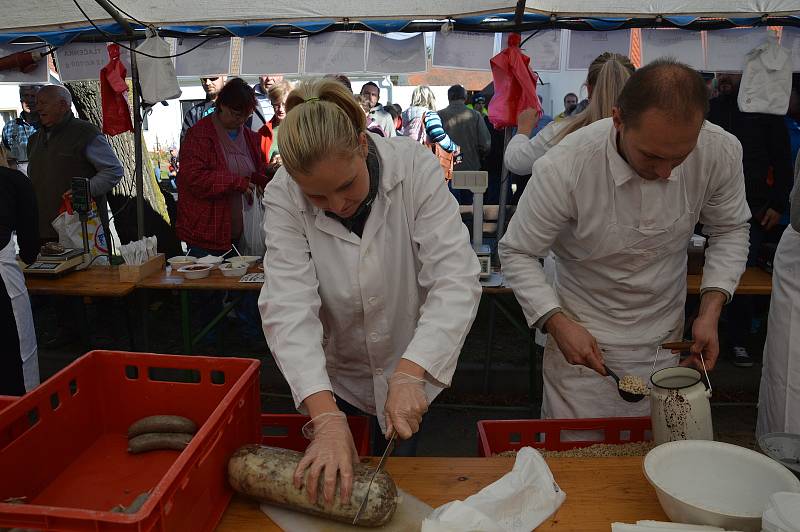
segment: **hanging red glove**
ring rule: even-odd
[[[535,108],[541,117],[541,104],[538,99],[536,88],[538,77],[530,68],[530,58],[523,54],[519,47],[521,40],[520,34],[513,33],[508,36],[508,47],[492,58],[490,62],[494,84],[494,93],[489,108],[489,120],[495,128],[513,127],[517,125],[517,117],[521,111],[530,108]]]
[[[120,47],[116,44],[112,43],[108,45],[109,63],[100,70],[100,81],[103,121],[102,132],[108,135],[116,135],[128,131],[133,131],[131,115],[127,99],[128,86],[125,79],[127,71],[120,59]]]

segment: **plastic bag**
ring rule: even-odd
[[[252,188],[247,193],[242,195],[243,211],[243,229],[239,248],[245,255],[249,255],[263,257],[266,252],[264,218],[265,208],[259,196]],[[247,199],[250,194],[251,200]]]
[[[520,112],[529,108],[535,108],[541,116],[542,109],[536,91],[538,77],[530,68],[530,58],[523,54],[519,47],[521,39],[519,34],[513,33],[508,36],[508,47],[492,58],[490,62],[495,90],[489,109],[489,120],[496,129],[517,126],[517,118]]]
[[[137,54],[137,63],[140,82],[142,102],[146,105],[154,105],[162,101],[177,98],[182,94],[177,78],[173,62],[170,58],[154,58],[139,54]],[[169,44],[156,34],[152,29],[144,42],[137,47],[136,51],[160,57],[171,55],[171,48]]]
[[[73,211],[70,198],[65,198],[60,209],[59,214],[51,223],[58,235],[60,243],[66,248],[83,249],[83,237],[79,215]],[[108,254],[108,245],[104,229],[98,214],[96,202],[92,200],[87,227],[90,254],[94,256]]]
[[[738,106],[741,111],[747,113],[761,113],[779,115],[785,115],[788,109],[792,85],[792,59],[790,51],[780,46],[776,35],[772,35],[762,44],[747,53],[747,61],[743,72],[737,99]]]
[[[435,509],[422,523],[422,532],[450,532],[466,530],[478,530],[486,532],[526,532],[534,529],[555,513],[565,500],[566,495],[555,482],[551,471],[539,452],[529,447],[524,447],[518,451],[512,471],[463,501],[453,501]]]
[[[102,133],[112,136],[129,131],[134,131],[127,97],[128,93],[128,86],[126,80],[127,70],[120,60],[120,46],[111,42],[107,47],[110,60],[108,64],[100,70],[100,81],[102,112]]]

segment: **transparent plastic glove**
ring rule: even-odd
[[[294,484],[296,488],[302,487],[305,478],[306,489],[309,500],[314,504],[318,499],[318,486],[321,474],[323,479],[323,494],[325,503],[329,505],[333,503],[336,492],[337,474],[340,479],[340,501],[344,504],[348,504],[351,498],[353,481],[353,463],[359,459],[345,414],[339,411],[321,414],[315,417],[303,427],[303,435],[312,440],[294,473]]]
[[[386,421],[387,436],[391,436],[395,431],[401,439],[410,439],[419,429],[422,417],[428,411],[428,403],[424,388],[425,381],[405,373],[395,372],[390,378],[387,398],[384,409]]]

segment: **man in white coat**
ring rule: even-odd
[[[769,312],[766,343],[764,348],[763,363],[759,395],[756,433],[758,437],[771,432],[784,432],[800,434],[800,154],[795,161],[794,186],[790,196],[790,224],[782,235],[775,255],[772,284],[772,294]]]
[[[648,414],[649,402],[627,403],[619,398],[614,381],[606,376],[604,364],[620,375],[631,374],[648,381],[659,344],[682,337],[686,286],[687,245],[696,223],[702,223],[708,240],[699,314],[692,327],[692,356],[683,363],[701,367],[701,353],[707,368],[713,368],[719,352],[717,325],[722,306],[731,299],[747,259],[749,211],[745,199],[741,146],[736,138],[704,120],[707,104],[705,83],[693,69],[672,60],[658,60],[638,70],[624,86],[611,118],[600,120],[569,135],[534,164],[532,176],[499,248],[503,269],[530,324],[550,334],[544,353],[542,418],[618,417]],[[552,250],[556,258],[556,278],[553,286],[547,283],[539,260]],[[677,355],[661,353],[658,368],[677,364]]]

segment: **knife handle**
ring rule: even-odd
[[[674,342],[668,342],[661,344],[661,349],[673,350],[688,351],[691,347],[693,345],[693,341],[676,341]]]

